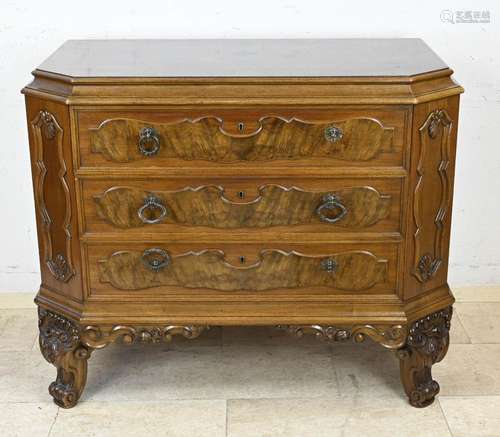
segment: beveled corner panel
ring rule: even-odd
[[[158,296],[182,296],[186,298],[203,299],[212,296],[226,296],[230,301],[233,296],[260,296],[277,295],[289,297],[301,294],[324,295],[348,293],[375,294],[392,294],[396,288],[398,249],[397,244],[319,244],[315,245],[270,243],[266,244],[249,243],[244,245],[220,242],[211,244],[163,243],[137,244],[118,244],[108,243],[88,245],[91,294],[135,296],[153,295]]]
[[[37,170],[35,178],[35,196],[39,209],[42,226],[42,233],[44,252],[43,258],[50,272],[58,281],[67,282],[74,274],[74,270],[71,255],[71,215],[72,211],[69,188],[66,180],[67,170],[66,164],[63,154],[63,130],[52,113],[46,110],[40,110],[31,122],[32,135],[35,154],[34,158]],[[59,233],[64,237],[56,239],[52,236]],[[50,195],[46,194],[47,190],[51,191]]]
[[[409,217],[410,223],[410,232],[407,247],[410,262],[409,270],[412,280],[405,285],[405,294],[409,297],[441,285],[446,282],[450,233],[454,167],[456,147],[458,108],[458,96],[417,106],[414,121],[413,145],[415,152],[415,158],[411,172],[411,199],[412,213]]]
[[[39,245],[42,282],[45,286],[58,293],[72,298],[78,301],[82,300],[80,261],[74,179],[71,156],[69,112],[66,106],[52,102],[47,102],[31,97],[26,98],[29,137]]]
[[[432,278],[436,273],[443,261],[443,247],[445,243],[443,239],[444,222],[450,212],[450,205],[451,189],[448,170],[450,162],[450,154],[452,121],[446,109],[436,109],[429,114],[424,124],[419,128],[420,140],[420,154],[417,169],[418,178],[415,190],[413,208],[414,220],[416,229],[413,236],[415,241],[414,274],[420,282],[425,282]],[[439,202],[434,214],[429,214],[425,208],[432,198]],[[427,231],[434,234],[434,239],[425,239],[422,234]],[[439,187],[439,196],[435,194],[436,187]]]
[[[222,164],[226,167],[233,165],[252,167],[260,164],[268,167],[326,166],[404,166],[403,151],[409,111],[403,107],[358,109],[342,108],[262,108],[245,109],[239,108],[209,108],[193,110],[184,109],[153,111],[131,111],[121,110],[91,113],[81,109],[76,110],[79,130],[78,137],[81,149],[80,160],[82,167],[102,166],[117,168],[145,168],[183,166],[213,167]]]
[[[204,227],[211,231],[230,229],[239,229],[275,232],[279,230],[286,232],[315,231],[322,232],[399,232],[401,208],[400,202],[402,179],[378,179],[372,178],[369,185],[360,185],[361,181],[354,179],[283,179],[275,183],[265,183],[264,179],[232,180],[153,180],[147,181],[133,180],[103,181],[83,180],[83,197],[86,232],[98,232],[102,231],[135,233],[144,232],[193,232],[198,227]]]

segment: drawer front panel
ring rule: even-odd
[[[148,232],[191,232],[201,226],[212,232],[231,229],[245,229],[256,232],[279,230],[289,232],[315,231],[324,232],[400,232],[400,205],[401,179],[379,179],[371,178],[368,183],[354,179],[282,179],[268,183],[253,179],[169,180],[117,180],[112,181],[82,180],[85,221],[85,231],[90,232],[124,232],[130,234]]]
[[[117,245],[109,244],[88,246],[91,294],[104,294],[118,292],[135,293],[176,294],[200,297],[223,293],[228,296],[252,293],[263,294],[343,294],[350,293],[387,294],[396,289],[397,244],[378,245],[374,244],[301,245],[295,244],[255,244],[241,245],[220,243],[215,245],[185,244]]]
[[[254,165],[261,163],[271,166],[312,164],[322,166],[348,165],[361,166],[371,165],[402,166],[403,139],[407,114],[407,110],[339,110],[271,110],[213,109],[202,112],[198,111],[127,112],[121,111],[93,112],[80,111],[78,115],[81,166],[160,167],[185,164],[191,161],[201,166],[241,164]]]

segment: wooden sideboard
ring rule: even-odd
[[[368,338],[395,352],[401,363],[401,379],[412,406],[429,406],[440,389],[430,370],[447,353],[453,298],[447,283],[450,228],[460,88],[451,78],[452,71],[421,41],[415,39],[347,40],[146,40],[68,41],[34,71],[34,81],[25,88],[42,282],[36,301],[39,307],[40,345],[43,356],[57,368],[57,377],[48,390],[58,405],[68,408],[76,404],[85,386],[88,360],[92,352],[118,340],[124,343],[170,341],[175,334],[194,339],[210,326],[235,325],[271,325],[295,335],[313,335],[328,341],[362,341]]]

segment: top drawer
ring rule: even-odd
[[[288,166],[404,166],[403,153],[409,111],[403,107],[386,109],[378,107],[371,109],[278,109],[261,108],[255,109],[207,108],[196,110],[112,110],[102,111],[77,110],[80,167],[176,167],[180,166],[213,167],[223,165],[279,167]]]

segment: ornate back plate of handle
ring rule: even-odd
[[[224,188],[219,186],[188,187],[178,191],[159,191],[151,192],[131,187],[113,187],[95,198],[98,217],[118,228],[130,228],[161,223],[175,223],[190,226],[206,226],[216,228],[233,228],[248,227],[259,228],[284,225],[303,225],[313,223],[322,223],[349,228],[362,228],[370,226],[390,216],[391,196],[381,194],[374,188],[366,186],[348,188],[333,192],[307,192],[295,187],[287,188],[277,185],[264,185],[259,189],[260,195],[250,202],[240,203],[233,202],[224,197]]]
[[[392,147],[394,129],[385,127],[377,120],[370,118],[357,118],[327,123],[309,123],[294,118],[286,119],[279,117],[265,117],[260,120],[260,127],[254,132],[248,135],[232,135],[222,130],[223,121],[215,117],[205,117],[193,120],[188,119],[172,123],[156,123],[152,124],[142,121],[127,119],[110,119],[103,122],[99,127],[90,129],[91,150],[95,153],[102,153],[109,161],[126,162],[147,159],[154,160],[155,157],[224,162],[285,160],[318,157],[357,161],[365,161],[375,158],[379,153],[390,151]]]
[[[388,260],[379,259],[369,251],[353,251],[325,256],[308,256],[295,252],[285,252],[278,250],[265,250],[261,252],[259,262],[247,267],[235,267],[226,261],[224,252],[220,250],[207,250],[200,252],[189,252],[174,256],[162,248],[151,248],[144,251],[119,251],[114,253],[107,259],[100,261],[100,282],[110,282],[114,288],[132,290],[163,286],[173,286],[231,291],[245,290],[250,291],[262,291],[283,288],[298,288],[315,286],[357,291],[372,288],[375,284],[387,281]]]

